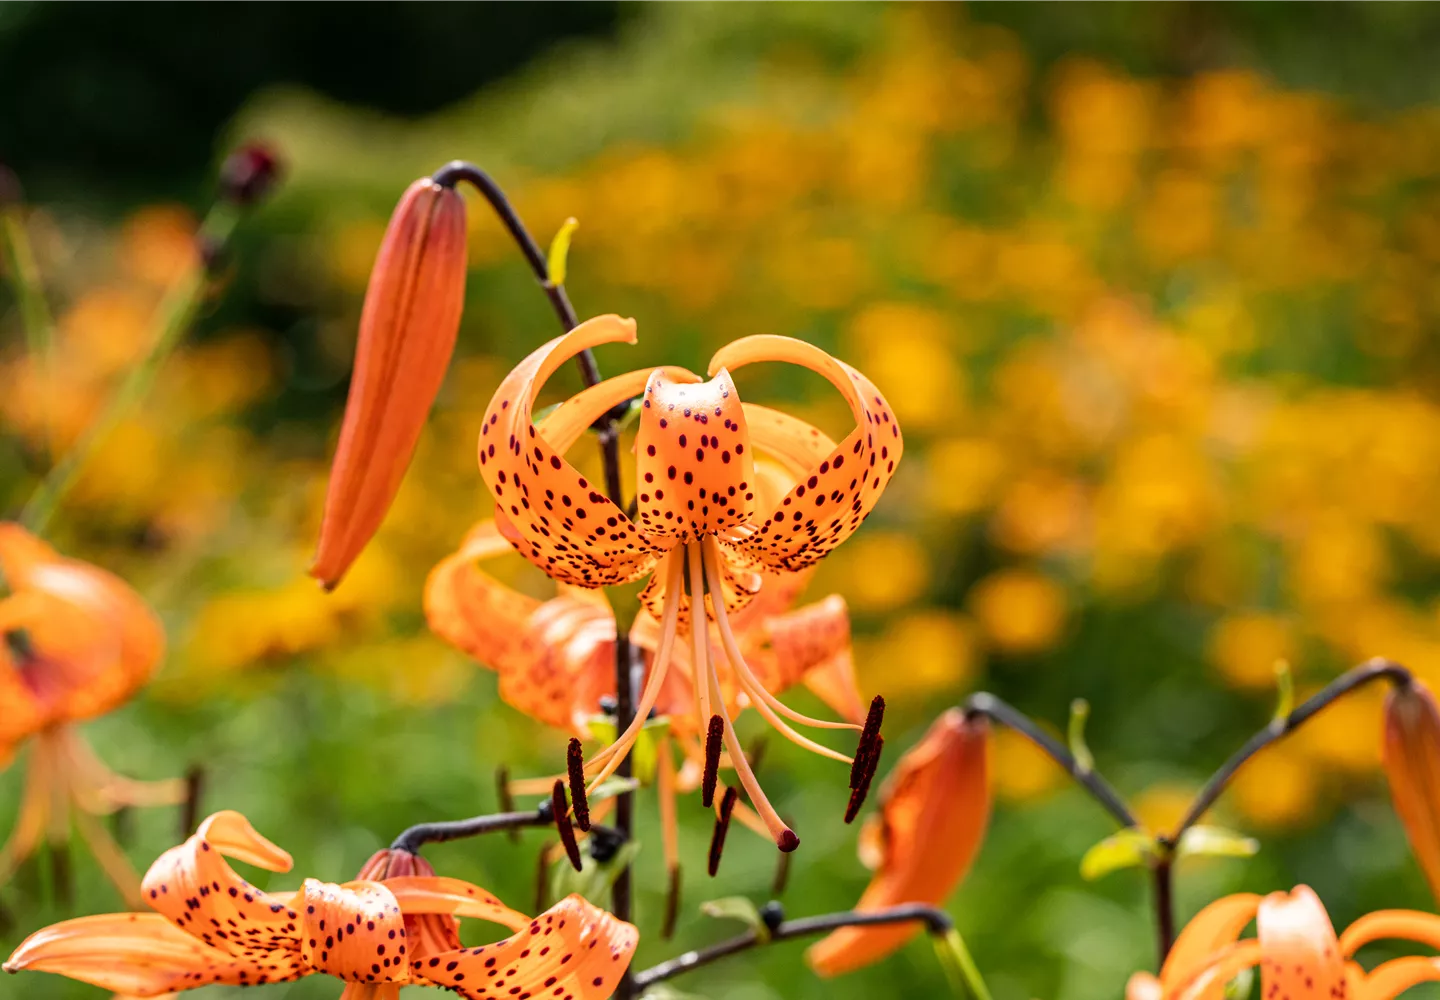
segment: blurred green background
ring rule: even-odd
[[[341,881],[408,823],[493,809],[495,764],[529,775],[554,770],[565,742],[497,701],[493,677],[427,634],[419,605],[424,575],[490,507],[472,460],[476,422],[501,374],[556,325],[494,219],[472,202],[469,297],[456,361],[404,490],[377,540],[334,596],[306,579],[367,274],[389,210],[406,183],[457,156],[485,165],[507,188],[541,240],[578,216],[568,284],[580,312],[635,315],[641,344],[601,352],[608,373],[663,361],[697,368],[729,338],[766,331],[811,339],[863,369],[887,392],[907,433],[907,459],[868,526],[827,560],[809,593],[845,595],[855,620],[862,689],[889,697],[888,758],[913,742],[941,707],[983,687],[1060,726],[1073,696],[1092,702],[1091,742],[1100,766],[1151,824],[1171,824],[1197,786],[1273,710],[1273,663],[1293,662],[1302,695],[1362,658],[1387,654],[1440,681],[1440,62],[1440,9],[1421,4],[907,5],[858,4],[504,5],[66,5],[0,5],[0,159],[19,175],[61,339],[60,379],[46,391],[30,362],[8,287],[0,290],[0,510],[17,511],[44,471],[42,395],[62,441],[72,440],[146,343],[160,291],[192,261],[191,235],[223,153],[245,138],[271,142],[288,165],[279,194],[242,226],[218,296],[147,402],[93,462],[51,532],[61,550],[122,571],[165,617],[173,647],[144,696],[84,730],[120,772],[155,779],[204,765],[206,808],[237,808],[297,858],[297,874]],[[1154,962],[1148,884],[1134,871],[1082,883],[1077,860],[1111,829],[1104,814],[1022,744],[1001,733],[994,748],[997,810],[983,853],[950,905],[998,1000],[1119,996],[1128,973]],[[1340,927],[1370,908],[1435,906],[1408,852],[1378,769],[1379,699],[1345,701],[1247,767],[1214,816],[1264,842],[1256,859],[1181,863],[1181,919],[1221,893],[1314,885]],[[772,740],[764,779],[785,813],[806,818],[785,903],[793,916],[850,906],[866,883],[843,812],[844,769]],[[652,799],[640,803],[639,967],[736,930],[695,913],[703,898],[767,893],[774,849],[736,833],[718,881],[701,878],[710,823],[694,801],[682,805],[686,919],[675,943],[656,940],[664,882]],[[923,940],[881,965],[826,986],[787,944],[675,981],[677,988],[718,999],[935,994],[946,987]],[[53,919],[115,908],[118,898],[78,848],[76,899],[57,903],[40,864],[0,891],[10,918],[0,950]],[[528,908],[539,834],[432,847],[435,865]],[[846,431],[847,412],[821,381],[765,371],[741,381],[748,400],[783,400],[833,433]],[[173,810],[129,816],[128,852],[141,869],[176,837]],[[99,997],[99,992],[55,977],[0,980],[0,996]],[[338,985],[320,978],[266,989],[264,996],[331,997]],[[0,774],[0,829],[11,823],[22,767]],[[512,580],[547,594],[516,558]],[[579,384],[562,371],[551,399]]]

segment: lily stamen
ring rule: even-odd
[[[588,801],[585,789],[584,762],[583,748],[579,739],[572,737],[567,748],[567,762],[570,794],[573,804],[575,823],[581,831],[588,832],[591,828]]]
[[[719,715],[713,715],[710,720],[705,747],[705,761],[702,782],[702,804],[707,808],[712,807],[717,784],[724,729],[723,721]]]
[[[732,813],[739,795],[738,790],[733,786],[728,786],[717,811],[717,816],[712,835],[708,859],[708,874],[712,877],[717,875]]]
[[[553,785],[551,796],[552,811],[557,831],[574,871],[583,871],[583,864],[572,824],[570,819],[564,784],[561,780],[557,779]]]
[[[843,821],[847,824],[852,823],[863,806],[874,776],[877,770],[884,743],[884,736],[876,736],[863,759],[863,764],[856,784],[852,791]],[[857,754],[857,766],[862,764],[862,758]]]

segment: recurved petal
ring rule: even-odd
[[[870,836],[869,852],[874,853],[877,839],[881,864],[856,908],[864,913],[904,902],[941,903],[964,877],[981,844],[989,816],[988,725],[982,720],[968,720],[959,709],[950,709],[935,722],[920,743],[902,756],[880,793],[880,828]],[[810,948],[806,958],[817,973],[827,977],[859,969],[891,954],[921,929],[918,923],[861,928],[847,927],[834,932]]]
[[[508,586],[481,570],[476,562],[513,551],[509,542],[500,535],[493,521],[486,521],[473,527],[458,551],[437,564],[427,578],[424,594],[424,610],[431,629],[440,637],[485,665],[496,670],[511,662],[522,644],[524,624],[540,606],[541,602]]]
[[[586,348],[609,342],[635,342],[634,322],[610,315],[591,319],[535,351],[514,368],[498,388],[487,409],[478,446],[481,474],[495,498],[498,528],[519,552],[557,581],[590,588],[631,582],[653,569],[660,549],[641,535],[633,522],[601,492],[601,484],[591,484],[532,423],[533,402],[544,381],[561,365]]]
[[[1440,710],[1432,693],[1422,682],[1415,681],[1408,685],[1392,689],[1386,698],[1383,749],[1384,766],[1393,801],[1417,860],[1434,894],[1440,899]]]
[[[434,914],[479,919],[504,926],[512,930],[519,930],[532,922],[529,917],[507,907],[486,890],[462,880],[431,875],[393,877],[385,882],[405,914]]]
[[[1163,966],[1161,978],[1168,985],[1192,981],[1219,950],[1237,940],[1244,929],[1255,917],[1262,897],[1255,894],[1233,894],[1210,903],[1192,918],[1178,937]],[[1223,995],[1223,983],[1215,985],[1216,996],[1206,1000],[1216,1000]]]
[[[1440,981],[1440,958],[1411,956],[1396,959],[1383,963],[1361,978],[1358,1000],[1389,1000],[1400,995],[1414,986],[1426,982]]]
[[[302,890],[303,916],[301,954],[305,963],[315,969],[350,982],[371,983],[396,983],[408,981],[410,957],[407,953],[408,940],[400,907],[391,891],[382,882],[358,881],[337,885],[306,878]]]
[[[755,449],[777,461],[787,472],[793,484],[832,454],[836,448],[835,442],[826,434],[805,421],[779,410],[753,403],[742,403],[744,413]]]
[[[864,375],[812,345],[791,338],[763,335],[743,338],[724,347],[711,360],[710,371],[735,369],[757,361],[783,361],[811,368],[831,381],[848,400],[858,427],[825,458],[811,468],[773,511],[759,511],[764,522],[730,532],[729,537],[738,547],[777,571],[795,571],[813,564],[852,534],[874,507],[901,456],[904,444],[888,403]]]
[[[362,312],[352,380],[328,489],[319,545],[311,574],[333,588],[379,526],[401,483],[431,407],[443,381],[454,345],[463,306],[466,265],[465,208],[458,192],[424,177],[407,188],[392,216],[373,269]]]
[[[148,870],[141,884],[147,903],[178,927],[212,946],[237,957],[255,958],[285,951],[299,951],[300,935],[294,895],[273,895],[254,888],[224,861],[227,855],[272,871],[289,871],[290,855],[260,836],[241,814],[225,810],[204,820],[196,834],[180,845],[165,852]]]
[[[1411,910],[1380,910],[1360,917],[1348,927],[1340,937],[1340,950],[1344,956],[1351,956],[1360,948],[1371,942],[1384,939],[1394,939],[1414,941],[1440,950],[1440,916]]]
[[[306,975],[297,950],[246,958],[206,946],[200,940],[174,927],[158,914],[125,913],[84,917],[52,925],[26,938],[3,966],[8,973],[26,970],[54,973],[133,997],[153,997],[212,984],[251,985],[287,981]]]
[[[581,724],[576,721],[597,712],[602,696],[614,690],[615,618],[607,606],[569,596],[560,596],[542,604],[522,626],[515,655],[500,665],[499,693],[507,704],[544,723],[563,728],[574,728]]]
[[[1346,986],[1346,974],[1339,944],[1325,908],[1313,891],[1302,884],[1289,893],[1278,892],[1267,895],[1259,904],[1257,916],[1258,940],[1265,960],[1261,965],[1261,988],[1263,996],[1342,996]]]
[[[838,595],[831,595],[821,601],[766,619],[761,626],[776,665],[776,686],[766,685],[775,694],[801,680],[842,718],[854,723],[862,722],[866,714],[866,707],[859,693],[851,651],[851,631],[846,602]]]
[[[450,989],[469,1000],[485,1000],[529,994],[538,997],[572,997],[576,1000],[608,1000],[628,965],[639,938],[635,928],[573,894],[538,917],[514,935],[497,943],[430,957],[411,965],[414,979]]]

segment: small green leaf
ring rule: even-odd
[[[1121,869],[1146,865],[1159,854],[1159,848],[1152,834],[1139,829],[1125,829],[1099,842],[1087,851],[1080,864],[1080,872],[1085,880],[1094,880]]]
[[[592,857],[587,845],[581,847],[582,871],[575,871],[566,858],[562,857],[552,865],[550,888],[552,899],[561,899],[575,892],[597,905],[603,905],[615,881],[623,870],[632,864],[640,849],[639,842],[631,840],[620,847],[612,858],[604,863],[598,862]]]
[[[612,776],[603,781],[594,791],[588,794],[588,800],[593,803],[634,791],[640,786],[639,780],[633,777],[627,778]]]
[[[547,264],[547,271],[550,284],[557,286],[564,284],[567,274],[567,260],[573,234],[578,226],[578,219],[571,217],[566,219],[551,242]]]
[[[754,931],[759,942],[766,943],[770,937],[770,932],[753,902],[745,897],[735,896],[706,901],[700,905],[700,910],[704,915],[720,919],[736,920],[747,925]]]
[[[1223,828],[1211,826],[1196,826],[1188,829],[1182,834],[1176,850],[1177,857],[1192,856],[1249,857],[1257,853],[1260,846],[1257,840]]]
[[[931,938],[938,958],[953,992],[958,996],[971,996],[979,1000],[992,1000],[982,977],[958,930],[953,927],[943,934],[932,934]]]
[[[1277,706],[1273,717],[1276,721],[1286,719],[1294,709],[1295,697],[1293,675],[1289,662],[1283,659],[1275,661],[1274,669],[1277,681],[1278,695]]]
[[[1078,698],[1072,701],[1068,732],[1069,749],[1081,774],[1087,774],[1093,770],[1094,764],[1093,756],[1087,745],[1084,732],[1090,709],[1088,701]]]

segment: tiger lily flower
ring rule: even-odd
[[[353,375],[326,498],[318,550],[310,573],[332,590],[378,528],[403,479],[429,411],[441,387],[455,343],[463,306],[466,266],[465,204],[454,188],[425,177],[410,185],[394,211],[375,261],[362,310]]]
[[[589,589],[650,579],[640,598],[660,624],[655,657],[632,723],[614,744],[589,761],[596,784],[618,767],[665,688],[681,629],[689,632],[697,719],[717,718],[737,776],[778,847],[792,851],[800,841],[765,797],[738,742],[705,629],[690,627],[691,609],[699,604],[716,630],[741,692],[772,726],[799,745],[848,764],[852,759],[798,734],[785,719],[824,728],[858,729],[854,723],[813,720],[789,708],[763,685],[742,651],[731,620],[763,587],[762,571],[784,575],[806,570],[855,531],[876,503],[901,456],[902,440],[888,404],[864,375],[809,344],[783,337],[753,336],[733,342],[711,358],[709,382],[675,367],[639,370],[605,380],[561,404],[540,430],[532,419],[535,398],[552,373],[581,351],[604,343],[636,341],[635,323],[615,316],[601,316],[544,345],[519,364],[500,385],[487,408],[478,447],[481,474],[494,497],[497,529],[523,555],[560,584]],[[729,372],[759,361],[783,361],[811,368],[830,380],[848,401],[858,426],[837,446],[814,427],[779,411],[741,402]],[[566,461],[563,455],[592,421],[636,394],[644,397],[635,441],[638,524]],[[758,450],[799,471],[779,503],[762,511],[755,459]]]
[[[861,860],[876,872],[856,907],[857,912],[877,911],[902,903],[942,904],[967,873],[981,845],[989,818],[988,723],[982,718],[967,718],[961,709],[951,709],[941,715],[918,744],[903,755],[881,789],[878,810],[868,818],[860,834],[859,849]],[[807,950],[807,962],[820,975],[830,977],[859,969],[892,954],[920,930],[914,923],[867,927],[845,927],[831,933]]]
[[[228,856],[274,872],[290,870],[291,856],[257,833],[241,814],[227,811],[207,817],[193,837],[159,857],[144,879],[146,901],[154,912],[99,915],[61,922],[27,937],[3,966],[8,973],[30,970],[54,973],[135,997],[154,997],[215,984],[251,987],[325,973],[346,982],[341,1000],[397,1000],[402,985],[446,988],[469,1000],[488,1000],[496,996],[569,996],[583,1000],[605,1000],[626,968],[639,937],[635,929],[574,894],[534,919],[509,908],[484,891],[464,881],[425,874],[392,875],[397,858],[372,859],[373,872],[384,881],[363,879],[337,885],[307,878],[299,891],[271,893],[253,887],[229,867]],[[452,924],[455,917],[471,917],[502,925],[514,933],[499,942],[460,949]],[[428,936],[415,933],[420,916],[439,918],[429,925],[441,930]],[[410,870],[429,871],[410,862]]]
[[[1383,762],[1393,801],[1414,852],[1434,894],[1440,899],[1440,708],[1430,690],[1417,679],[1392,689],[1385,700]]]
[[[159,621],[136,592],[117,577],[97,567],[61,556],[15,523],[0,523],[0,573],[9,592],[0,603],[0,768],[8,764],[22,743],[33,741],[16,825],[0,853],[0,883],[4,883],[45,837],[58,844],[68,838],[72,818],[107,875],[130,901],[138,898],[138,878],[123,853],[96,818],[126,806],[140,807],[176,803],[185,797],[184,781],[138,782],[111,773],[74,728],[75,723],[107,713],[130,698],[150,678],[163,656],[165,638]]]
[[[1381,939],[1403,939],[1440,949],[1440,917],[1415,911],[1397,910],[1375,911],[1356,920],[1338,939],[1325,907],[1313,891],[1302,884],[1289,893],[1238,894],[1222,898],[1202,909],[1179,935],[1158,976],[1136,972],[1127,985],[1126,1000],[1223,1000],[1226,985],[1240,972],[1259,965],[1262,997],[1287,997],[1291,1000],[1388,1000],[1419,983],[1440,980],[1440,958],[1411,956],[1390,960],[1367,972],[1351,958],[1361,946]],[[1238,935],[1254,919],[1258,937],[1242,940]]]

